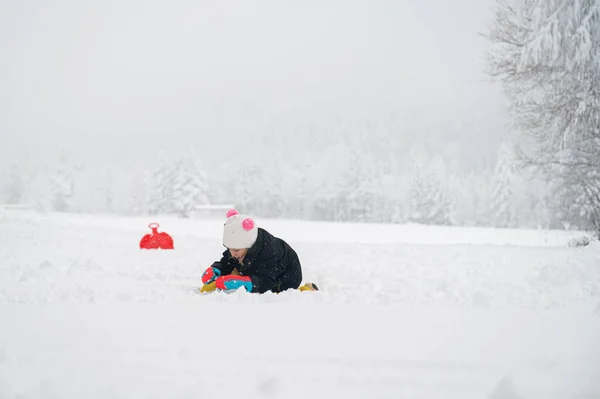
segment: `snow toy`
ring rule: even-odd
[[[225,276],[221,276],[215,279],[216,287],[221,290],[238,290],[241,286],[245,288],[247,292],[252,292],[252,282],[250,277],[246,276],[241,276],[227,275]]]
[[[173,240],[171,236],[165,232],[158,232],[159,224],[157,223],[151,223],[147,226],[152,230],[152,234],[147,234],[141,239],[140,244],[140,249],[157,249],[170,250],[174,249],[174,245]]]
[[[202,281],[205,285],[213,282],[214,281],[216,285],[216,288],[223,290],[235,290],[243,286],[248,292],[252,291],[252,283],[250,277],[246,276],[242,276],[238,273],[224,276],[221,276],[221,272],[218,268],[210,267],[202,274]]]
[[[221,273],[219,269],[212,267],[210,267],[206,269],[201,278],[203,283],[206,284],[212,283],[218,277],[222,274]],[[236,268],[234,270],[237,272]]]
[[[200,289],[200,293],[205,293],[215,291],[217,288],[216,278],[220,275],[220,271],[218,269],[210,268],[202,275],[203,286]],[[234,268],[231,274],[233,276],[239,276],[240,274],[237,269]],[[210,270],[213,270],[212,274],[211,274]],[[217,269],[217,273],[214,272]]]
[[[231,274],[231,275],[219,277],[217,273],[211,274],[209,270],[203,274],[202,278],[203,282],[206,281],[201,288],[199,288],[200,293],[208,293],[217,290],[234,290],[244,285],[247,291],[252,291],[247,286],[247,279],[246,281],[235,268]],[[316,284],[308,282],[298,288],[299,291],[317,291],[319,290]],[[231,285],[232,281],[236,281],[235,286]],[[228,283],[232,287],[228,288]],[[219,281],[223,278],[223,282]],[[240,283],[236,283],[239,279]]]

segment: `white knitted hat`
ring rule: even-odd
[[[234,208],[227,212],[227,219],[224,225],[223,236],[223,245],[228,248],[235,249],[239,249],[250,248],[256,241],[258,233],[258,228],[252,219],[247,216],[239,214]]]

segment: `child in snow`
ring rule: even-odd
[[[223,244],[227,249],[220,260],[212,264],[202,275],[202,281],[206,286],[214,282],[218,290],[235,290],[243,286],[248,292],[259,293],[270,291],[277,293],[289,289],[298,289],[302,280],[301,265],[297,254],[285,241],[256,226],[255,222],[250,218],[232,209],[228,212],[223,232]],[[317,289],[312,283],[310,289]]]

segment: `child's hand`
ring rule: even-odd
[[[205,272],[203,273],[202,277],[202,281],[205,285],[211,282],[217,278],[221,273],[221,271],[211,266],[211,267],[207,268]]]
[[[235,290],[243,286],[247,292],[251,292],[253,286],[250,277],[246,276],[226,275],[227,276],[218,277],[216,280],[216,288],[223,290]]]

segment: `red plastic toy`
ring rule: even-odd
[[[141,239],[140,244],[140,249],[174,249],[173,239],[170,235],[165,232],[158,232],[159,223],[151,223],[148,227],[153,230],[151,234],[147,234]]]

